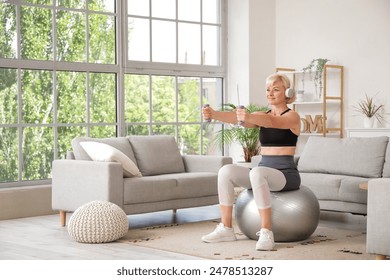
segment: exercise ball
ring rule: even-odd
[[[271,192],[272,205],[271,216],[272,230],[274,234],[274,238],[275,242],[288,242],[305,240],[315,231],[318,225],[319,221],[320,210],[318,201],[312,190],[302,185],[299,190],[276,192]],[[261,228],[261,219],[253,197],[253,193],[251,189],[246,189],[240,193],[236,200],[235,209],[235,218],[239,228],[247,237],[254,240],[258,239],[257,233]]]

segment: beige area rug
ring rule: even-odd
[[[366,253],[366,237],[365,233],[349,230],[319,226],[310,238],[304,241],[287,243],[276,243],[274,251],[256,251],[255,248],[256,241],[249,239],[241,233],[238,227],[234,225],[235,230],[238,240],[234,242],[212,243],[205,243],[201,241],[200,237],[214,230],[218,222],[216,221],[208,221],[192,223],[155,226],[139,229],[130,229],[126,236],[119,240],[118,242],[157,249],[210,259],[217,259],[221,260],[225,259],[240,260],[262,259],[273,260],[368,260],[375,259],[375,256]]]

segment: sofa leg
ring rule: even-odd
[[[177,213],[177,209],[172,209],[174,215],[175,214]]]
[[[60,211],[60,223],[63,228],[66,224],[66,211]]]
[[[376,260],[386,260],[386,256],[384,255],[377,254],[376,256]]]

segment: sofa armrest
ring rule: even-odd
[[[123,208],[123,170],[121,164],[114,162],[102,162],[78,160],[54,160],[52,171],[52,209],[57,210],[68,211],[72,212],[85,203],[95,200],[109,201]]]
[[[382,255],[390,255],[390,218],[389,214],[390,210],[390,178],[380,178],[376,179],[368,180],[368,190],[367,213],[367,252]]]
[[[213,172],[218,173],[219,169],[223,166],[227,164],[231,164],[232,163],[232,159],[231,157],[223,156],[216,156],[196,155],[184,155],[182,156],[186,172]]]

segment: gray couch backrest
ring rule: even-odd
[[[75,137],[71,142],[73,152],[76,160],[92,160],[80,144],[80,142],[92,141],[107,144],[121,151],[127,156],[137,165],[137,162],[132,148],[129,142],[128,137],[106,138],[101,138],[81,137]]]
[[[346,175],[373,178],[381,177],[385,162],[385,157],[389,141],[387,136],[369,137],[365,138],[361,137],[341,138],[317,137],[310,137],[305,146],[299,159],[298,168],[299,172],[316,173],[324,173]],[[386,162],[387,173],[390,173],[390,162]],[[390,159],[390,153],[386,157]]]
[[[74,138],[71,143],[74,156],[76,160],[92,160],[80,144],[80,142],[91,141],[107,144],[121,151],[135,163],[141,172],[143,176],[155,175],[173,173],[180,173],[185,172],[185,166],[176,141],[173,136],[163,135],[150,135],[146,136],[134,136],[111,138],[101,138],[79,137]]]
[[[152,136],[129,136],[129,140],[133,150],[139,168],[143,176],[155,175],[173,173],[180,173],[185,172],[184,163],[174,136],[162,135],[154,135]]]

